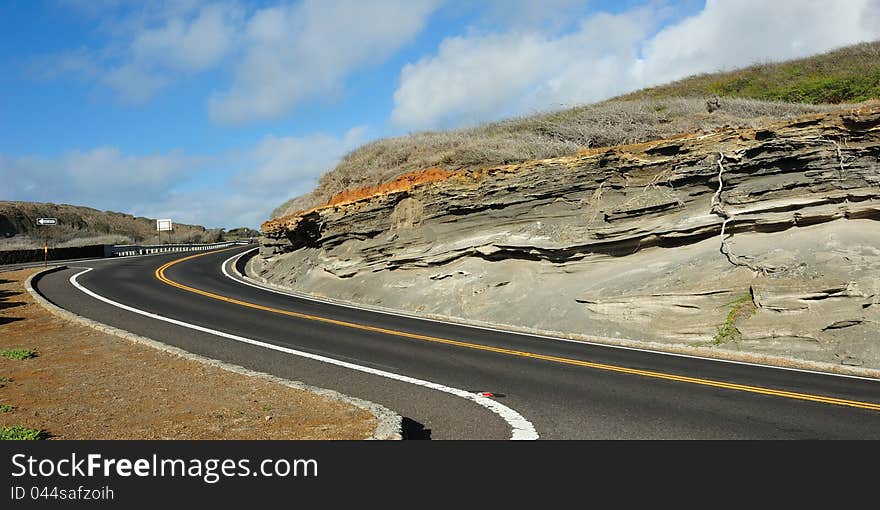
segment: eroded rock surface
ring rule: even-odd
[[[880,368],[880,117],[880,106],[811,116],[762,128],[687,135],[649,143],[592,150],[575,156],[470,171],[301,213],[265,223],[260,255],[249,269],[272,282],[313,294],[403,309],[560,332],[702,345]]]

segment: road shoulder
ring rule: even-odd
[[[448,315],[399,309],[312,294],[287,286],[277,284],[259,275],[251,266],[254,257],[248,257],[243,269],[239,267],[238,260],[229,265],[229,273],[232,279],[262,288],[270,292],[276,292],[315,301],[387,314],[485,329],[541,337],[551,340],[560,340],[657,353],[767,367],[873,379],[880,379],[880,369],[815,361],[797,357],[768,354],[745,349],[735,350],[713,346],[695,346],[684,343],[671,343],[641,340],[630,338],[616,338],[577,333],[530,328],[498,322],[488,322]]]
[[[66,439],[393,439],[400,438],[400,416],[379,405],[212,360],[74,315],[51,304],[33,291],[30,281],[39,270],[4,272],[0,278],[0,332],[0,348],[28,348],[37,352],[35,359],[15,360],[0,358],[0,375],[9,379],[0,390],[1,401],[13,409],[0,415],[0,426],[17,424],[45,431],[53,438]]]

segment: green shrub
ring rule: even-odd
[[[611,100],[654,100],[678,97],[705,97],[713,94],[730,98],[745,98],[757,100],[817,104],[853,103],[880,98],[880,41],[844,47],[827,53],[796,60],[776,63],[761,63],[744,68],[725,72],[696,75],[671,83],[637,91]]]
[[[0,351],[0,356],[10,359],[18,360],[22,360],[32,358],[37,356],[36,351],[28,349],[5,349]]]
[[[739,333],[735,325],[737,321],[742,318],[747,318],[755,312],[756,308],[753,296],[750,288],[750,291],[738,299],[727,305],[731,307],[723,324],[718,327],[718,331],[713,340],[714,345],[719,345],[728,341],[736,338]]]
[[[28,428],[18,425],[14,425],[12,426],[0,427],[0,440],[40,440],[45,439],[46,435],[45,431]]]

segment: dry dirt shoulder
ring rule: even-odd
[[[21,425],[46,431],[51,438],[64,439],[365,439],[372,435],[378,423],[371,413],[347,403],[173,355],[58,318],[37,304],[25,290],[24,281],[37,269],[0,273],[0,349],[33,349],[38,357],[22,360],[0,358],[0,377],[9,379],[0,384],[0,403],[14,407],[12,411],[0,413],[0,426]]]

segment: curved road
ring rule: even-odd
[[[507,439],[514,435],[547,439],[661,439],[880,438],[880,381],[781,369],[579,343],[417,319],[313,301],[256,288],[230,277],[222,266],[237,262],[229,259],[253,248],[241,247],[184,257],[180,254],[86,262],[39,278],[34,286],[51,301],[75,313],[206,356],[377,402],[405,415],[407,437],[445,439]],[[493,392],[491,397],[473,397],[478,392]]]

